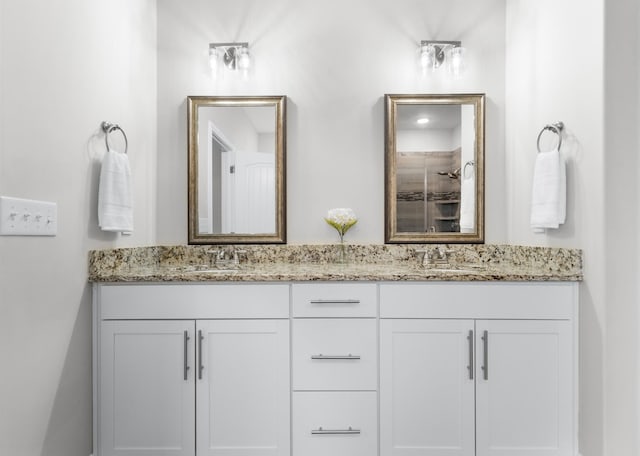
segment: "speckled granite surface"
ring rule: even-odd
[[[422,266],[420,250],[432,251],[437,245],[346,245],[347,264],[338,264],[339,245],[322,245],[158,246],[91,251],[89,259],[89,280],[93,282],[240,281],[438,281],[582,281],[582,254],[581,250],[507,245],[442,245],[448,252],[448,265]],[[228,257],[233,257],[234,250],[240,252],[240,264],[215,264],[214,258],[219,250],[225,250]]]

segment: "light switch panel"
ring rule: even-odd
[[[4,196],[0,196],[0,235],[33,236],[55,236],[57,233],[57,204],[53,202],[40,201],[9,197]]]

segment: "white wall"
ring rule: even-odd
[[[507,69],[506,142],[509,242],[535,245],[574,246],[584,249],[585,279],[581,286],[580,444],[583,455],[638,455],[638,310],[637,270],[638,194],[637,176],[638,164],[638,70],[634,58],[638,53],[638,6],[636,0],[620,1],[590,0],[586,1],[550,0],[538,1],[512,0],[507,3]],[[568,221],[561,229],[535,236],[528,228],[528,220],[531,177],[537,135],[544,124],[563,120],[567,130],[563,150],[568,160]]]
[[[460,147],[460,126],[450,129],[423,129],[419,130],[413,129],[396,131],[396,150],[399,152],[450,152]]]
[[[258,133],[258,145],[257,152],[271,154],[275,154],[276,137],[274,133]]]
[[[111,0],[107,3],[93,0],[24,0],[18,1],[0,0],[0,194],[58,202],[58,236],[51,238],[0,237],[0,428],[0,454],[10,456],[88,456],[91,451],[91,312],[90,289],[87,283],[87,250],[94,248],[152,244],[155,237],[156,67],[156,9],[154,0]],[[98,232],[96,215],[98,162],[105,150],[104,139],[99,130],[102,120],[121,123],[129,138],[130,157],[135,184],[135,234],[127,238]]]
[[[186,129],[185,96],[190,95],[288,95],[287,186],[288,242],[293,244],[335,242],[336,234],[321,219],[331,207],[352,207],[361,219],[349,234],[348,241],[355,243],[382,243],[384,239],[384,126],[383,94],[388,93],[487,92],[487,242],[505,241],[504,184],[504,0],[454,1],[330,0],[320,2],[240,0],[158,0],[158,145],[158,233],[158,244],[185,243],[187,238]],[[471,68],[465,80],[450,82],[440,79],[421,81],[416,70],[415,52],[420,39],[462,39],[472,57]],[[216,84],[211,81],[207,60],[208,42],[248,41],[256,64],[250,79],[245,82],[227,79]]]

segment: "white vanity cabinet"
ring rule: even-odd
[[[213,456],[255,455],[260,456],[290,456],[289,286],[285,284],[253,284],[225,285],[221,284],[155,285],[95,285],[94,308],[96,317],[94,361],[95,387],[94,433],[96,456],[208,455]]]
[[[373,283],[297,283],[292,285],[292,373],[293,393],[292,422],[292,454],[304,456],[374,456],[378,454],[377,388],[378,384],[377,315],[377,285]]]
[[[574,456],[577,452],[575,406],[576,402],[577,285],[570,283],[443,283],[428,284],[381,284],[380,289],[380,440],[382,456],[533,456]]]
[[[94,456],[577,456],[577,401],[578,283],[570,282],[326,281],[260,282],[116,283],[94,285]]]

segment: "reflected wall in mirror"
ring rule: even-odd
[[[188,101],[188,196],[189,200],[188,237],[189,244],[247,243],[286,243],[285,184],[285,118],[286,96],[249,96],[245,97],[189,96]]]
[[[385,95],[385,243],[483,243],[484,237],[484,94],[457,94],[453,95]]]

